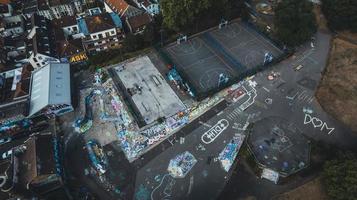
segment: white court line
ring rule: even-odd
[[[319,63],[314,59],[310,57],[306,58],[308,59],[316,65]]]
[[[225,38],[233,39],[239,36],[242,31],[240,27],[235,26],[233,26],[238,24],[234,23],[229,25],[225,28],[230,28],[230,32],[231,30],[234,34],[234,36],[232,37],[229,36],[229,34],[225,34],[224,31],[225,30],[220,29],[214,30],[212,33],[216,34],[218,37]],[[238,32],[234,31],[238,28],[239,31]]]
[[[193,65],[196,65],[198,63],[203,62],[208,59],[216,57],[214,54],[213,55],[205,58],[200,59],[195,62],[191,64],[186,66],[186,68],[188,68]],[[205,66],[207,66],[206,64]]]
[[[258,42],[262,44],[264,46],[269,49],[267,45],[266,47],[266,43],[265,45],[260,39],[259,41],[258,37],[249,32],[244,26],[245,25],[240,25],[242,28],[244,30],[249,34],[258,40]],[[276,49],[281,53],[283,52],[272,43],[268,40],[258,34],[259,36],[260,37],[266,42],[268,43]]]
[[[265,91],[270,92],[270,90],[263,86],[264,87],[262,87]]]
[[[228,68],[234,72],[234,69],[223,60],[223,58],[222,58],[215,53],[212,49],[211,47],[210,47],[202,40],[203,43],[211,53],[213,53],[218,59],[222,61],[224,65],[228,67]]]
[[[182,50],[182,45],[180,49],[180,47],[170,47],[166,49],[169,50],[173,53],[178,55],[179,56],[184,56],[196,54],[198,51],[199,53],[199,49],[201,49],[202,45],[201,40],[200,42],[198,41],[196,42],[199,44],[197,48],[194,48],[194,44],[189,40],[188,39],[189,44],[192,50],[191,52],[186,52]],[[176,50],[174,49],[172,48],[176,48]],[[197,37],[196,40],[198,40],[198,39]],[[180,52],[177,52],[178,51]]]
[[[231,50],[235,50],[234,49],[243,47],[248,46],[249,43],[257,41],[254,39],[249,40],[244,42],[241,42],[241,43],[235,46],[230,48]]]

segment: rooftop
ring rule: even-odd
[[[64,16],[59,19],[53,19],[52,22],[54,26],[55,27],[59,28],[63,28],[65,27],[77,25],[77,22],[75,16]]]
[[[19,193],[24,195],[29,194],[29,189],[34,190],[42,188],[49,189],[46,185],[50,185],[58,179],[54,179],[54,177],[58,178],[60,176],[58,168],[56,164],[57,163],[56,156],[58,147],[54,147],[58,144],[55,141],[55,136],[53,136],[51,132],[46,133],[41,133],[30,137],[24,144],[25,149],[18,153],[14,154],[14,158],[11,167],[8,171],[15,171],[17,172],[8,178],[8,182],[14,182],[14,188],[10,189],[15,193]],[[41,193],[41,189],[39,192]]]
[[[44,108],[49,105],[66,104],[71,105],[70,75],[69,64],[65,63],[50,63],[50,64],[33,72],[32,79],[32,84],[30,102],[30,107],[29,116],[33,115],[40,111]]]
[[[78,23],[80,31],[85,35],[86,35],[103,31],[114,28],[122,28],[122,23],[119,16],[114,13],[105,13],[101,14],[92,16],[88,16],[83,19],[79,19]]]
[[[66,4],[70,4],[71,2],[71,0],[47,0],[50,6],[52,7]]]
[[[24,1],[23,6],[23,11],[22,9],[23,14],[31,14],[37,12],[37,8],[38,8],[37,4],[37,0],[24,0],[23,3]]]
[[[146,124],[149,124],[161,117],[168,117],[186,109],[184,105],[156,68],[148,57],[144,56],[118,66],[114,68],[119,79],[124,93],[131,98],[132,105],[136,108]]]
[[[123,15],[126,10],[128,9],[129,5],[125,0],[105,0],[105,4],[106,3],[116,12],[121,15]]]
[[[74,55],[84,51],[82,44],[82,43],[81,39],[74,39],[72,40],[67,40],[57,41],[57,49],[58,55],[62,58]]]
[[[9,12],[9,8],[8,4],[0,4],[0,13],[8,13]]]
[[[31,73],[34,69],[29,65],[25,65],[25,66],[11,70],[0,73],[0,104],[3,104],[11,102],[23,97],[29,94],[29,88]]]
[[[141,27],[146,25],[151,22],[151,16],[146,13],[142,13],[144,14],[137,15],[132,17],[128,19],[128,22],[133,30],[135,30]]]

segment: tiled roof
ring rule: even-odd
[[[128,10],[129,4],[124,0],[105,0],[105,1],[111,8],[112,9],[116,12],[121,15],[123,15],[126,10],[127,8]]]
[[[71,56],[77,54],[81,52],[83,52],[83,48],[82,44],[81,39],[76,39],[72,40],[67,40],[59,41],[57,44],[57,50],[58,54],[61,58]]]
[[[76,18],[73,16],[65,16],[59,19],[56,19],[52,20],[53,25],[56,27],[60,28],[76,25],[77,23]]]
[[[129,24],[132,29],[132,30],[136,30],[136,29],[141,27],[151,22],[151,18],[147,13],[143,13],[143,14],[132,17],[128,19],[128,22]]]
[[[89,33],[94,33],[99,32],[110,29],[115,28],[115,25],[112,18],[109,13],[105,13],[103,14],[94,16],[90,16],[85,18],[86,27],[87,27]]]

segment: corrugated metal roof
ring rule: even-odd
[[[50,71],[50,80],[49,87],[50,85],[49,98],[49,104],[52,105],[59,104],[63,104],[65,103],[69,105],[71,104],[70,80],[70,73],[69,64],[63,63],[51,63],[50,66],[51,70]]]
[[[65,104],[71,105],[70,77],[70,73],[69,64],[65,63],[51,63],[43,67],[33,73],[32,79],[31,90],[30,106],[29,117],[35,114],[48,105]]]
[[[50,67],[51,66],[47,65],[46,66],[34,72],[32,78],[31,92],[29,116],[31,116],[39,111],[48,105],[49,93],[49,89],[50,75],[49,77],[50,71]]]

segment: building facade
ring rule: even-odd
[[[117,48],[121,47],[123,40],[125,36],[122,27],[122,23],[120,18],[117,14],[113,13],[103,13],[101,14],[92,16],[88,16],[80,19],[78,21],[80,31],[83,35],[82,41],[85,49],[89,54],[105,50]]]
[[[24,4],[24,14],[31,15],[34,13],[36,13],[40,15],[45,17],[50,20],[54,19],[58,19],[65,16],[73,16],[77,13],[78,13],[82,12],[82,8],[83,2],[80,0],[27,0]]]

